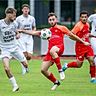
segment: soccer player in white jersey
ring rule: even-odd
[[[88,19],[88,23],[89,21],[91,25],[91,35],[90,42],[92,46],[94,53],[96,54],[96,13],[91,15],[90,15]],[[95,54],[94,60],[96,66],[96,55]]]
[[[16,18],[16,22],[18,23],[18,29],[31,30],[36,30],[36,26],[35,19],[33,16],[29,15],[29,10],[30,12],[29,5],[27,4],[23,4],[22,7],[22,12],[24,13]],[[33,36],[29,34],[24,33],[20,33],[20,37],[18,41],[20,45],[20,48],[23,52],[27,60],[30,60],[32,56],[33,52]],[[25,70],[23,66],[22,67],[22,74],[25,74]]]
[[[5,18],[0,20],[0,42],[1,56],[5,71],[13,87],[13,92],[18,91],[19,89],[19,88],[16,82],[15,78],[12,73],[10,69],[9,63],[11,58],[10,58],[11,56],[15,58],[21,62],[24,66],[26,69],[27,72],[28,68],[27,70],[28,66],[27,61],[23,53],[18,46],[17,40],[15,39],[19,38],[19,32],[16,32],[17,27],[15,22],[14,21],[16,18],[16,10],[13,8],[6,8],[5,12],[6,16]]]

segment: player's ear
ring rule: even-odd
[[[23,8],[22,11],[23,13]]]
[[[56,19],[56,22],[58,22],[58,19]]]

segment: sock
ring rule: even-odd
[[[67,64],[67,67],[70,68],[78,68],[78,66],[77,62],[71,62]]]
[[[90,66],[90,72],[91,78],[96,78],[96,66]]]
[[[17,86],[17,84],[14,76],[9,79],[11,83],[13,86]]]
[[[51,72],[50,74],[47,78],[54,83],[57,81],[55,77]]]
[[[22,72],[26,71],[26,69],[22,63],[21,64]]]
[[[95,65],[96,67],[96,56],[94,59]]]
[[[58,57],[54,59],[54,63],[55,62],[58,69],[58,71],[62,71],[62,67],[60,62],[60,58]]]

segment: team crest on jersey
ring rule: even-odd
[[[82,58],[82,56],[79,56],[79,58]]]
[[[55,30],[55,32],[58,32],[58,30]]]
[[[20,20],[23,22],[24,22],[24,20]]]

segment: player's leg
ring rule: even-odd
[[[3,63],[4,69],[6,73],[6,74],[10,81],[13,87],[13,92],[20,90],[19,89],[19,88],[16,82],[15,78],[12,73],[10,69],[9,62],[9,60],[13,57],[9,55],[11,54],[10,53],[9,50],[11,49],[4,48],[2,49],[1,47],[1,58]]]
[[[68,68],[80,68],[82,66],[83,62],[84,61],[77,60],[72,62],[66,63],[65,62],[63,66],[62,67],[63,71],[64,71]]]
[[[9,58],[8,57],[4,57],[2,60],[3,62],[4,68],[8,78],[9,78],[10,81],[13,87],[13,92],[20,90],[19,89],[19,88],[16,82],[15,78],[12,73],[9,66]]]
[[[24,41],[25,40],[19,39],[18,40],[18,46],[22,52],[23,52],[25,57],[27,57],[27,53],[25,45],[26,47],[26,45]],[[26,73],[26,69],[22,63],[20,63],[21,65],[22,70],[22,74],[25,74]]]
[[[65,76],[64,72],[62,70],[62,66],[60,61],[60,57],[59,57],[58,53],[60,50],[61,49],[56,46],[54,46],[50,49],[50,53],[53,59],[56,64],[57,67],[60,74],[60,79],[63,80],[64,80]]]
[[[32,38],[29,42],[29,39],[26,43],[26,48],[27,54],[26,59],[28,60],[32,59],[33,49],[33,40]]]
[[[92,38],[90,39],[91,45],[95,54],[96,53],[96,38]],[[95,70],[95,75],[96,75],[96,55],[94,56],[95,69],[94,66],[92,67],[90,66],[90,74],[92,74],[92,72],[93,72],[93,74],[94,74],[94,70]],[[91,82],[93,81],[93,82],[95,82],[94,75],[90,77],[93,77],[93,80],[91,80]],[[95,77],[96,78],[96,76]],[[93,70],[93,71],[92,70]]]
[[[51,89],[51,90],[55,90],[60,84],[60,83],[52,73],[48,71],[49,68],[52,64],[52,62],[48,61],[43,61],[42,65],[41,66],[41,73],[52,82],[54,83],[54,85]]]
[[[90,41],[92,48],[94,52],[95,53],[96,53],[96,38],[91,38]],[[95,54],[94,59],[95,64],[96,66],[96,56]]]
[[[13,52],[11,53],[14,57],[15,58],[20,61],[23,66],[25,71],[23,72],[23,76],[27,71],[28,73],[28,64],[26,59],[23,53],[19,48],[18,46],[17,49]]]
[[[27,52],[23,52],[27,60],[31,60],[32,58],[32,54],[26,51]]]
[[[86,57],[88,60],[90,64],[90,69],[91,81],[92,83],[96,83],[96,66],[94,60],[94,53],[92,48],[90,47],[88,47],[87,51],[88,49],[88,51],[86,55]]]
[[[64,63],[63,67],[62,68],[64,72],[67,68],[80,68],[82,66],[84,59],[85,52],[83,51],[82,50],[78,51],[76,49],[76,61],[75,61],[68,63]],[[82,51],[82,53],[80,52]]]
[[[90,64],[90,69],[91,81],[92,83],[96,83],[96,66],[94,62],[94,57],[92,56],[88,57],[87,58]]]

